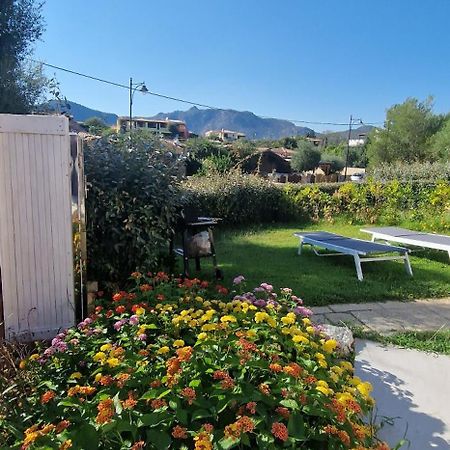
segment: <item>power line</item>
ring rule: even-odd
[[[82,77],[117,87],[129,90],[129,85],[122,84],[83,73],[37,60],[29,59],[35,63]],[[224,110],[224,108],[217,107],[170,96],[148,90],[148,91],[142,93],[170,100],[204,108],[215,110]],[[286,120],[295,123],[318,125],[348,126],[348,123],[313,121],[294,119],[278,119],[281,120]],[[374,125],[381,124],[384,122],[370,122],[364,123],[361,121],[364,125]],[[277,119],[277,118],[266,116],[260,116],[261,118],[270,119]]]

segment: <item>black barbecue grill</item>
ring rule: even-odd
[[[197,271],[201,271],[201,266],[200,262],[201,258],[212,258],[216,279],[220,280],[223,279],[223,271],[218,267],[214,242],[213,229],[217,226],[221,219],[219,218],[205,217],[197,214],[192,210],[182,210],[181,218],[178,224],[177,229],[178,234],[181,235],[181,247],[173,248],[173,242],[172,247],[174,252],[183,258],[183,277],[190,278],[189,261],[195,259],[195,267]]]

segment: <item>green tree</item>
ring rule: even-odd
[[[294,137],[286,137],[281,141],[283,147],[289,149],[294,149],[298,148],[298,146],[297,139]]]
[[[432,108],[432,99],[431,97],[422,102],[414,98],[408,98],[404,103],[395,105],[388,109],[385,122],[384,129],[380,130],[376,129],[371,133],[369,142],[367,146],[368,157],[371,164],[388,163],[395,161],[413,162],[414,161],[428,161],[435,158],[429,146],[430,139],[439,129],[443,122],[443,116],[433,115]]]
[[[28,61],[26,58],[31,55],[34,42],[40,38],[44,30],[44,26],[42,14],[42,3],[31,0],[0,0],[0,113],[26,113],[31,112],[34,106],[42,101],[47,85],[47,80],[43,75],[41,66]]]
[[[322,165],[322,163],[326,164],[330,164],[330,173],[336,173],[341,171],[345,166],[345,161],[341,158],[335,155],[323,155],[320,162]]]
[[[233,143],[231,149],[231,153],[234,159],[238,161],[254,153],[258,149],[255,143],[251,141],[243,139],[239,139]]]
[[[312,170],[314,171],[318,166],[321,159],[321,154],[319,150],[311,143],[307,141],[300,141],[298,144],[298,148],[292,157],[291,163],[291,167],[295,170],[300,172],[305,171]]]
[[[104,131],[108,130],[110,128],[101,118],[97,117],[93,117],[84,121],[84,126],[87,127],[89,133],[96,135],[102,135]]]
[[[212,141],[208,139],[200,138],[196,138],[194,139],[189,139],[186,143],[186,154],[187,158],[186,163],[186,174],[191,175],[197,173],[202,166],[202,161],[207,158],[214,156],[228,155],[228,150],[220,143]]]
[[[430,146],[433,156],[442,161],[448,162],[450,158],[450,116],[445,122],[442,128],[431,138],[430,142]]]

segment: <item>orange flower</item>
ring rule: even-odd
[[[181,394],[187,401],[190,406],[196,398],[196,391],[193,389],[189,387],[182,389]]]
[[[121,314],[125,312],[126,310],[125,306],[121,305],[120,305],[115,309],[116,313]]]
[[[210,440],[210,436],[206,433],[205,432],[201,432],[196,436],[194,438],[195,445],[194,446],[194,450],[212,450],[212,445]]]
[[[66,450],[72,447],[72,441],[71,439],[67,439],[69,440],[65,440],[59,447],[59,450]]]
[[[151,382],[150,385],[153,388],[157,388],[161,386],[162,384],[163,383],[159,380],[155,380]]]
[[[152,290],[154,288],[148,284],[144,284],[142,285],[141,285],[139,289],[142,291],[140,292],[147,292]]]
[[[51,390],[47,390],[46,392],[41,395],[41,404],[45,404],[51,401],[56,396],[55,392]]]
[[[150,403],[152,409],[158,409],[167,406],[167,402],[165,400],[161,399],[155,399],[151,401],[151,405]]]
[[[303,370],[302,369],[297,363],[293,362],[290,363],[284,367],[283,371],[287,374],[295,378],[298,378],[301,374]]]
[[[275,409],[275,412],[282,416],[285,420],[289,419],[290,413],[288,409],[280,406]]]
[[[270,395],[271,391],[269,386],[267,384],[263,383],[261,383],[258,387],[258,388],[262,394],[267,395],[267,396]]]
[[[97,407],[98,411],[99,411],[96,418],[96,423],[101,424],[107,423],[111,421],[111,420],[114,415],[113,400],[109,398],[106,399],[101,401],[100,402]]]
[[[274,436],[284,442],[288,439],[288,432],[287,427],[283,424],[278,422],[274,422],[272,426],[271,431]]]
[[[244,416],[240,418],[236,422],[242,433],[252,432],[256,426],[251,418],[247,416]]]
[[[250,413],[251,414],[255,414],[256,412],[256,402],[248,402],[245,407]]]
[[[55,430],[56,434],[58,434],[62,432],[64,430],[70,426],[71,422],[68,420],[61,420],[56,426]]]
[[[204,425],[203,423],[203,429],[208,433],[212,433],[212,432],[214,428],[214,426],[213,425],[209,423],[205,423]]]
[[[114,378],[116,382],[117,387],[122,388],[129,379],[130,378],[130,374],[126,373],[119,373],[121,374],[117,374]]]
[[[137,402],[132,391],[129,391],[128,393],[128,397],[126,400],[122,401],[122,405],[124,409],[132,409],[136,406]]]
[[[143,441],[137,441],[139,442],[135,442],[131,448],[131,450],[139,450],[144,448],[145,446],[145,442]]]
[[[186,434],[187,429],[178,425],[177,425],[173,428],[172,432],[172,436],[176,439],[186,439],[188,438],[187,433]]]
[[[186,362],[190,360],[192,355],[193,351],[192,347],[188,346],[184,347],[183,347],[176,350],[176,355],[177,353],[178,359],[182,362]]]
[[[283,371],[283,367],[280,364],[276,363],[272,363],[269,365],[269,369],[274,372],[277,373],[281,372]]]

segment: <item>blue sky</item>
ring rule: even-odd
[[[319,121],[346,122],[350,114],[369,122],[383,121],[387,107],[410,96],[422,99],[434,94],[436,112],[448,112],[450,108],[450,35],[448,28],[450,0],[394,0],[286,0],[277,2],[262,0],[206,0],[157,2],[149,0],[47,0],[43,10],[48,30],[36,47],[36,57],[46,62],[127,85],[130,76],[137,81],[145,81],[149,90],[218,107],[252,111],[262,116]],[[56,74],[63,94],[69,99],[102,111],[126,114],[128,110],[128,91],[49,69],[48,75]],[[136,93],[134,104],[136,116],[189,108],[182,104]],[[314,129],[332,128],[315,125]]]

